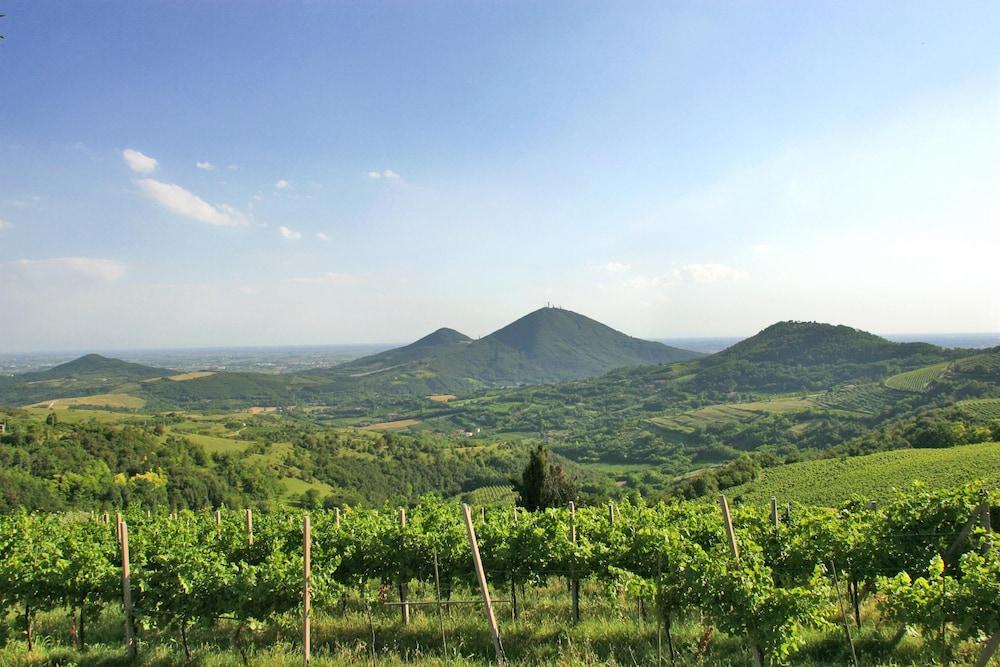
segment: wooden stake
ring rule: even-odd
[[[304,569],[303,602],[303,632],[304,661],[307,665],[311,659],[311,632],[310,619],[311,597],[311,532],[309,515],[305,515],[303,519]]]
[[[135,660],[137,650],[133,624],[133,612],[130,588],[130,569],[127,522],[120,522],[121,536],[122,570],[123,604],[125,619],[125,634],[126,646],[129,660]]]
[[[504,652],[485,574],[482,563],[469,505],[463,503],[462,508],[466,527],[472,553],[474,566],[486,609],[488,621],[494,644],[498,664],[507,667],[508,662]]]
[[[246,525],[248,544],[252,546],[254,542],[253,531],[253,526],[252,509],[248,508],[246,510]]]
[[[770,516],[772,525],[774,529],[777,529],[779,525],[778,506],[778,502],[776,497],[772,496],[770,500],[771,504],[771,512]]]
[[[399,597],[401,604],[401,609],[402,621],[404,625],[408,625],[410,621],[410,607],[408,603],[408,586],[403,580],[401,575],[398,585]],[[399,520],[401,529],[405,529],[407,523],[406,512],[405,508],[401,508],[399,514]]]
[[[609,523],[614,526],[615,520],[615,506],[613,501],[609,501]]]
[[[221,510],[217,509],[214,513],[215,521],[217,526],[221,527]]]
[[[335,526],[340,529],[341,515],[341,511],[339,507],[335,509]]]
[[[726,532],[732,556],[734,560],[738,564],[740,560],[740,553],[734,530],[728,501],[726,495],[720,495],[720,505],[722,510]],[[764,662],[761,648],[755,644],[751,644],[751,649],[754,659],[756,667],[763,667]]]
[[[720,495],[720,504],[722,512],[729,545],[732,556],[737,563],[740,559],[740,554],[734,530],[728,501],[725,495]]]
[[[116,541],[121,545],[121,529],[122,519],[121,512],[116,512]]]

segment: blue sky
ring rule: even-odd
[[[0,351],[404,341],[446,325],[478,337],[550,300],[644,337],[750,334],[781,318],[831,321],[882,332],[1000,331],[1000,50],[995,47],[998,3],[779,3],[417,2],[0,2],[0,177]]]

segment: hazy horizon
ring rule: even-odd
[[[0,116],[0,352],[95,350],[305,346],[413,340],[443,325],[480,337],[550,300],[640,338],[740,337],[784,319],[841,323],[869,331],[1000,332],[1000,50],[994,48],[1000,5],[911,3],[905,7],[852,3],[718,7],[644,2],[604,5],[561,2],[446,5],[421,3],[244,3],[65,3],[43,0],[5,8],[0,27],[0,85],[7,94]]]

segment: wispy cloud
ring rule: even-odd
[[[736,268],[716,263],[693,263],[680,266],[673,269],[665,275],[650,276],[638,275],[631,278],[626,282],[627,286],[634,289],[641,290],[674,288],[684,285],[711,285],[726,282],[744,280],[748,277],[747,273]]]
[[[110,259],[86,257],[60,257],[40,259],[20,259],[13,264],[23,272],[43,276],[72,275],[94,278],[109,282],[114,281],[125,275],[127,269],[125,264],[119,261]]]
[[[381,171],[369,171],[367,175],[370,178],[374,180],[382,179],[395,180],[400,178],[399,174],[390,169],[386,169]]]
[[[0,232],[11,229],[15,226],[8,221],[0,218]]]
[[[226,204],[212,204],[205,201],[193,193],[176,184],[165,183],[152,179],[140,179],[137,183],[147,196],[167,210],[177,215],[208,224],[220,226],[239,226],[248,224],[249,220],[243,213],[233,207]]]
[[[616,261],[610,261],[604,265],[604,270],[608,273],[624,273],[630,271],[632,267],[628,264]]]
[[[287,180],[283,179],[279,179],[274,185],[275,189],[281,190],[286,189],[291,185]]]
[[[360,279],[356,276],[351,274],[334,272],[328,272],[318,276],[291,278],[292,282],[300,284],[326,285],[343,286],[353,285],[359,283]]]
[[[141,174],[148,174],[153,172],[158,166],[158,162],[156,159],[146,155],[139,151],[128,148],[121,152],[122,157],[132,171]]]
[[[283,225],[278,227],[279,232],[282,237],[287,240],[298,240],[302,238],[302,234]]]
[[[195,165],[198,169],[208,171],[216,170],[216,166],[212,163],[208,161],[198,161]]]
[[[317,232],[316,237],[318,240],[326,242],[331,241],[331,237],[327,234],[323,232]]]

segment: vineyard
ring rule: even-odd
[[[971,479],[981,480],[992,488],[1000,488],[1000,443],[983,443],[938,449],[902,449],[863,456],[814,460],[765,469],[758,480],[731,489],[727,492],[750,503],[762,503],[775,496],[795,502],[827,506],[836,506],[856,496],[882,501],[891,499],[900,490],[910,488],[917,479],[924,488],[934,490],[960,485]]]
[[[884,383],[888,388],[910,392],[925,392],[931,383],[946,373],[952,362],[943,362],[892,376],[886,379]]]
[[[897,391],[881,384],[861,384],[859,385],[847,385],[833,389],[816,397],[814,401],[818,404],[827,408],[844,410],[871,415],[875,415],[881,412],[886,406],[891,405],[895,397],[898,396]]]
[[[974,399],[957,402],[957,404],[962,410],[975,416],[986,419],[1000,419],[1000,399],[994,398],[992,399]]]
[[[972,486],[937,492],[915,490],[876,506],[858,500],[838,510],[779,503],[735,506],[698,503],[654,506],[623,504],[528,513],[510,508],[464,514],[458,506],[429,498],[406,510],[321,511],[308,517],[232,512],[153,516],[133,511],[122,518],[81,515],[17,515],[0,518],[0,605],[10,611],[8,656],[36,650],[36,620],[54,612],[69,620],[61,641],[86,646],[91,628],[119,624],[117,655],[155,653],[163,663],[195,657],[206,638],[223,632],[244,662],[270,650],[336,662],[382,662],[393,645],[397,661],[454,659],[474,663],[563,661],[568,651],[584,661],[653,664],[802,664],[808,647],[812,664],[889,663],[907,657],[894,653],[906,628],[922,638],[909,660],[971,661],[989,652],[1000,629],[1000,548],[991,546],[989,512],[1000,499]],[[615,623],[605,642],[595,633],[584,648],[561,646],[574,627],[605,628]],[[526,623],[540,623],[565,625],[547,647]],[[504,606],[496,641],[490,644],[492,610]],[[403,652],[391,633],[419,641]],[[497,599],[492,604],[479,597],[484,579]],[[349,617],[368,621],[350,629],[336,620]],[[567,614],[554,612],[553,599],[560,599]]]

